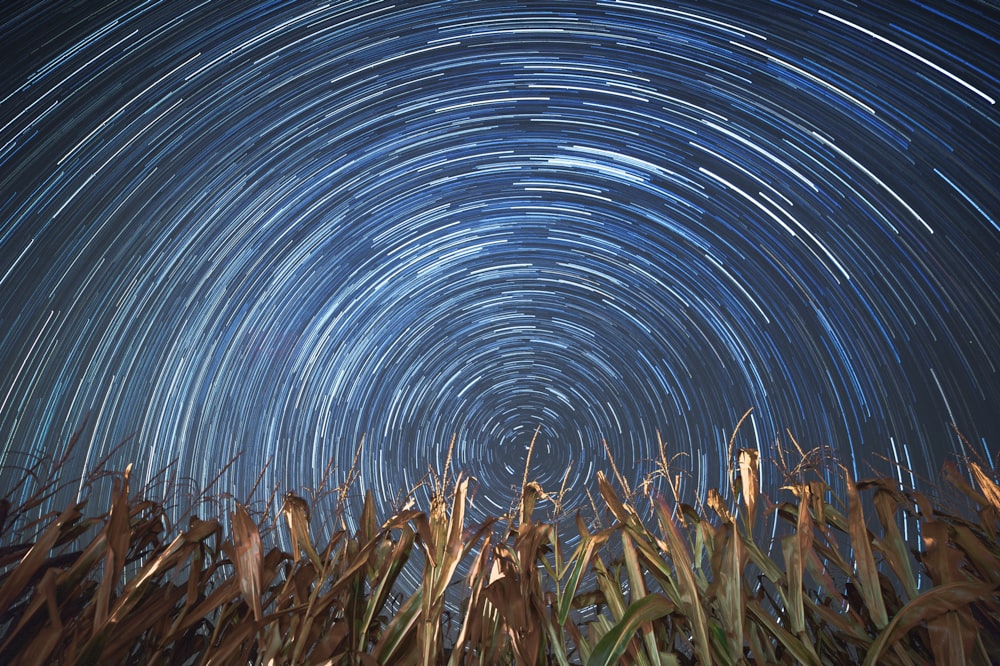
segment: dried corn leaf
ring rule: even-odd
[[[974,602],[989,602],[994,613],[1000,611],[996,600],[997,588],[984,588],[980,583],[956,582],[938,586],[928,590],[905,604],[872,644],[867,653],[864,662],[865,666],[876,664],[884,652],[918,624],[931,621],[957,610],[964,609]],[[975,628],[971,626],[962,627],[952,627],[958,632],[955,636],[940,635],[939,639],[967,644],[970,633],[975,632]]]
[[[992,551],[980,536],[976,535],[970,528],[962,524],[953,524],[953,528],[955,532],[955,545],[963,551],[967,559],[966,565],[974,569],[976,573],[991,584],[1000,584],[1000,544],[992,543]]]
[[[634,516],[634,512],[621,502],[614,490],[602,471],[597,471],[597,479],[599,491],[607,506],[618,521],[623,525],[631,523]]]
[[[874,502],[876,513],[883,530],[883,554],[896,576],[900,580],[910,600],[918,594],[917,583],[912,570],[909,552],[896,522],[896,510],[899,506],[897,498],[887,491],[880,489],[874,495]]]
[[[853,549],[858,586],[867,609],[876,627],[881,630],[888,624],[888,617],[881,591],[879,578],[872,551],[871,536],[867,528],[857,486],[849,472],[846,472],[846,484],[848,496],[848,528]]]
[[[670,548],[670,555],[676,571],[680,606],[691,625],[694,642],[695,655],[705,664],[713,663],[708,635],[708,622],[702,602],[701,592],[695,579],[693,561],[684,541],[666,506],[661,502],[657,502],[657,512],[662,530]]]
[[[934,583],[938,585],[962,581],[965,577],[962,571],[964,557],[962,552],[950,546],[950,536],[949,527],[943,520],[929,520],[921,524],[921,535],[926,549],[922,556],[922,561]]]
[[[96,633],[103,628],[107,620],[114,587],[121,575],[128,552],[131,534],[129,527],[129,507],[128,502],[130,465],[117,488],[105,529],[108,548],[105,553],[104,569],[95,597],[94,633]]]
[[[27,591],[27,584],[44,565],[62,530],[79,519],[80,513],[77,505],[71,505],[66,509],[49,525],[25,554],[11,572],[7,574],[0,586],[0,609],[6,609]]]
[[[719,556],[713,558],[713,572],[718,592],[718,614],[725,636],[720,652],[730,664],[738,663],[742,656],[744,643],[744,620],[746,612],[742,573],[744,554],[743,542],[733,523],[722,525],[721,532],[721,547],[715,551]]]
[[[738,452],[738,467],[740,474],[740,486],[745,509],[746,530],[748,535],[752,535],[756,519],[757,503],[760,492],[759,455],[756,450],[741,448]]]
[[[1000,512],[1000,487],[983,470],[975,461],[969,461],[969,467],[973,474],[983,493],[995,511]]]
[[[232,515],[232,520],[235,555],[234,564],[239,582],[239,587],[244,600],[252,608],[255,621],[260,622],[263,616],[261,601],[262,589],[261,583],[263,559],[263,552],[259,530],[241,504],[237,503],[236,508]]]

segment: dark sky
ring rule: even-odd
[[[364,434],[359,484],[387,503],[443,461],[454,433],[454,466],[478,479],[473,519],[504,510],[523,473],[531,434],[540,428],[529,474],[554,490],[566,477],[569,507],[581,506],[595,470],[608,467],[602,439],[633,483],[653,468],[659,432],[692,497],[725,483],[729,434],[745,410],[754,409],[736,441],[770,456],[776,438],[790,431],[804,448],[828,445],[856,477],[877,467],[912,482],[893,462],[931,479],[956,454],[993,458],[1000,445],[1000,303],[999,10],[984,3],[885,3],[890,11],[840,2],[530,2],[461,0],[449,2],[49,2],[5,7],[0,34],[0,381],[0,484],[10,484],[29,457],[56,450],[88,416],[85,439],[68,466],[75,477],[129,437],[112,461],[134,463],[138,483],[168,464],[203,485],[242,450],[217,487],[243,497],[267,462],[261,488],[318,486],[329,461],[344,475]],[[765,462],[768,485],[783,481]]]

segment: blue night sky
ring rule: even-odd
[[[725,485],[730,433],[751,406],[736,445],[761,449],[768,488],[783,482],[770,463],[775,440],[790,431],[804,448],[826,445],[858,477],[883,469],[906,483],[938,478],[943,463],[962,454],[993,461],[1000,444],[1000,201],[999,8],[984,2],[675,2],[643,1],[211,2],[7,2],[0,26],[0,403],[0,487],[12,484],[33,457],[58,450],[87,419],[83,439],[64,469],[74,478],[113,451],[112,467],[132,462],[137,485],[167,466],[204,486],[238,453],[215,487],[244,499],[266,464],[257,499],[273,488],[317,488],[329,464],[343,477],[363,436],[358,485],[388,505],[443,462],[454,434],[453,466],[477,479],[471,520],[504,511],[522,477],[531,436],[540,427],[529,474],[551,490],[567,480],[567,508],[585,507],[595,471],[608,468],[604,440],[623,474],[635,483],[653,468],[659,434],[690,498]]]

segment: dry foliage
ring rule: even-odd
[[[856,482],[845,473],[846,498],[838,502],[829,486],[797,467],[777,504],[761,492],[758,452],[734,448],[729,504],[713,489],[702,510],[648,493],[640,495],[598,473],[597,488],[604,529],[577,516],[571,524],[535,520],[537,502],[554,500],[526,476],[512,514],[477,525],[467,525],[468,479],[431,476],[432,499],[426,511],[404,508],[381,520],[371,493],[365,496],[356,530],[348,531],[343,516],[328,517],[338,528],[326,544],[312,542],[309,505],[300,497],[287,495],[282,511],[295,551],[265,550],[264,525],[283,529],[273,516],[253,518],[245,506],[234,502],[228,537],[218,521],[194,518],[171,538],[162,506],[130,494],[128,470],[119,476],[107,511],[89,517],[82,501],[38,522],[26,518],[53,488],[45,484],[20,507],[0,499],[0,664],[630,664],[989,664],[1000,651],[1000,489],[996,470],[969,461],[967,481],[953,465],[944,476],[970,504],[970,511],[948,511],[925,495],[884,477]],[[398,584],[407,563],[421,568],[416,589],[404,594]],[[456,623],[445,600],[456,592],[461,604]],[[920,536],[908,544],[902,526]],[[666,457],[658,474],[669,479]]]

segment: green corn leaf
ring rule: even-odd
[[[620,620],[613,625],[600,639],[595,646],[587,662],[587,666],[609,666],[617,663],[626,650],[629,643],[639,627],[645,623],[654,621],[669,614],[675,610],[675,606],[665,597],[659,594],[649,594],[628,607]]]

